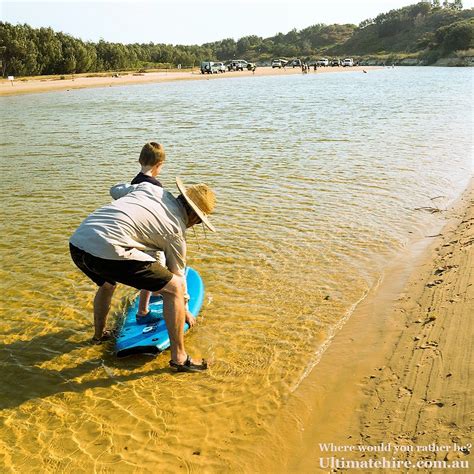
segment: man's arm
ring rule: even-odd
[[[173,236],[170,236],[167,240],[167,245],[164,250],[167,268],[174,274],[182,278],[186,300],[188,300],[189,296],[187,292],[187,288],[185,275],[186,261],[186,253],[187,249],[185,240],[183,236],[177,234]]]
[[[138,185],[132,185],[128,183],[121,183],[111,187],[109,192],[110,192],[111,197],[115,200],[116,200],[126,195],[136,189]]]

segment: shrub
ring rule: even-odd
[[[451,52],[456,50],[470,48],[474,47],[474,19],[470,19],[454,23],[448,27],[448,30],[444,38],[443,47],[446,52]]]
[[[426,65],[434,64],[441,56],[441,52],[438,50],[426,50],[421,56],[421,58]]]
[[[471,49],[461,50],[455,51],[455,56],[460,58],[469,57],[474,57],[474,48],[469,48]]]

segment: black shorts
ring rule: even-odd
[[[135,288],[141,290],[159,291],[172,279],[173,275],[169,270],[157,262],[130,260],[112,260],[96,257],[78,248],[71,244],[69,244],[72,259],[78,268],[94,282],[100,287],[106,282],[110,284],[114,285],[118,282]]]

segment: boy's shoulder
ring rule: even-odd
[[[153,177],[145,174],[141,172],[139,172],[131,182],[132,185],[140,184],[146,182],[162,188],[163,187],[160,181]]]
[[[145,181],[142,182],[138,184],[119,183],[115,185],[110,188],[110,193],[111,197],[115,200],[119,199],[135,191],[139,191],[144,192],[155,198],[161,198],[165,190],[161,186],[157,186]]]

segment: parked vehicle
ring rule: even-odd
[[[293,59],[295,60],[291,61],[290,66],[294,67],[293,68],[297,67],[301,67],[302,65],[302,61],[299,59]]]
[[[329,60],[326,58],[322,58],[317,61],[317,65],[320,66],[325,67],[329,66]]]
[[[214,63],[215,68],[216,68],[219,73],[225,73],[227,69],[223,62],[218,62]]]
[[[229,71],[242,71],[245,69],[247,69],[248,62],[244,60],[233,60],[229,62],[228,66],[227,66]]]
[[[337,67],[341,65],[340,60],[337,58],[333,58],[331,62],[331,66],[333,67]]]
[[[247,70],[251,71],[255,69],[256,69],[256,64],[251,62],[248,62],[247,65]]]
[[[281,68],[286,66],[287,62],[286,60],[280,59],[274,59],[271,64],[272,68]]]
[[[353,59],[351,58],[346,58],[345,60],[344,58],[343,65],[345,67],[350,67],[354,66]]]
[[[201,62],[201,73],[204,74],[212,74],[216,73],[216,75],[219,71],[217,64],[219,64],[211,61],[203,61],[205,62]]]

